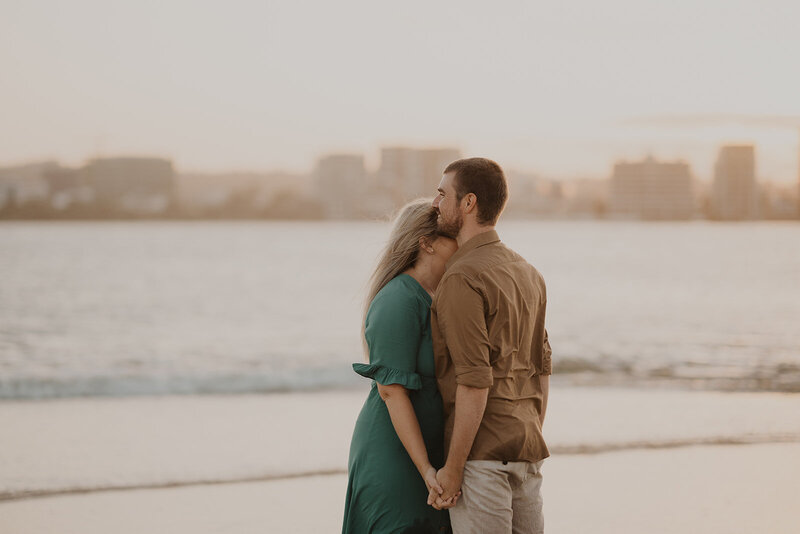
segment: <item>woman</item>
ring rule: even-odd
[[[405,205],[396,219],[386,248],[372,277],[367,300],[363,331],[370,364],[353,364],[354,370],[362,376],[373,379],[372,388],[357,420],[351,444],[348,468],[349,476],[344,515],[343,534],[433,533],[450,532],[449,515],[446,510],[436,510],[426,503],[431,486],[441,492],[435,477],[437,467],[443,466],[443,424],[442,403],[435,379],[429,312],[432,296],[445,270],[445,264],[458,247],[454,240],[437,234],[437,215],[429,200],[418,200]]]

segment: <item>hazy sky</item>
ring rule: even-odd
[[[74,165],[93,155],[154,154],[173,158],[179,170],[268,169],[309,170],[318,155],[330,151],[362,151],[373,165],[382,144],[455,145],[469,155],[489,155],[508,168],[527,169],[554,176],[607,175],[615,158],[638,158],[651,151],[656,157],[688,159],[697,177],[708,178],[720,142],[756,142],[759,175],[784,182],[797,179],[798,129],[722,121],[630,122],[637,118],[717,114],[800,116],[800,1],[669,1],[616,0],[576,2],[484,1],[299,1],[79,0],[47,2],[0,0],[0,166],[49,156]]]

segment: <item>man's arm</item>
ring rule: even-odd
[[[540,422],[540,426],[543,426],[548,403],[549,389],[550,375],[539,375],[540,384],[542,392],[542,408],[539,417]]]
[[[545,328],[542,352],[542,360],[539,375],[540,386],[542,393],[542,407],[540,415],[539,413],[540,426],[543,426],[548,402],[550,375],[552,372],[552,351],[547,330]]]
[[[456,390],[453,429],[447,453],[446,465],[437,472],[437,477],[444,491],[440,498],[434,499],[434,507],[441,507],[443,502],[459,490],[463,479],[463,468],[469,456],[483,417],[490,388],[493,384],[493,375],[490,360],[490,345],[484,311],[483,289],[479,281],[469,279],[460,273],[445,277],[437,291],[437,319],[455,369]]]
[[[437,478],[443,489],[440,499],[445,501],[452,497],[460,489],[463,479],[463,471],[482,419],[488,398],[489,388],[477,388],[459,384],[456,391],[456,405],[453,432],[445,466],[437,472]],[[438,499],[435,505],[441,505]]]

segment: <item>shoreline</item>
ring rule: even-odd
[[[20,492],[0,492],[0,503],[74,495],[96,494],[100,493],[166,489],[205,486],[274,482],[342,475],[347,475],[347,469],[330,469],[296,473],[255,475],[248,477],[173,481],[158,483],[95,487],[81,487],[50,490],[24,490]],[[593,456],[623,452],[667,450],[700,447],[715,447],[800,444],[800,432],[795,435],[758,436],[748,438],[741,438],[677,441],[670,443],[650,443],[644,442],[606,446],[602,445],[595,447],[582,446],[572,447],[554,447],[550,457],[581,456]]]
[[[757,376],[741,377],[709,376],[682,376],[675,374],[666,374],[662,371],[649,373],[628,373],[613,371],[576,370],[582,366],[593,366],[592,361],[570,360],[568,364],[574,368],[567,371],[561,370],[550,379],[553,386],[562,388],[613,389],[637,391],[670,391],[724,393],[760,393],[793,394],[800,393],[800,365],[786,364],[790,377]],[[130,389],[131,377],[105,377],[109,385],[117,381],[125,384],[127,388],[115,394],[113,388],[95,392],[87,392],[81,383],[74,385],[72,394],[33,392],[25,392],[26,386],[15,386],[19,391],[9,394],[11,380],[0,380],[0,405],[5,403],[58,401],[63,402],[86,400],[159,399],[205,397],[231,397],[337,393],[359,391],[364,387],[363,380],[356,378],[348,371],[342,373],[343,382],[298,384],[294,383],[280,384],[264,389],[241,387],[204,387],[197,390],[163,391],[163,379],[154,381],[148,390],[148,378],[141,380],[145,387],[139,390]]]
[[[724,446],[703,446],[664,450],[617,451],[599,455],[555,455],[545,461],[543,493],[545,520],[548,531],[597,533],[640,532],[659,534],[700,531],[710,534],[765,532],[784,534],[795,533],[800,520],[796,511],[796,482],[800,477],[800,444],[766,444],[734,447]],[[0,530],[24,534],[48,534],[63,532],[137,534],[144,532],[159,534],[209,534],[219,532],[255,533],[266,532],[307,534],[340,529],[347,478],[343,474],[271,481],[57,496],[0,503]]]
[[[368,390],[366,383],[359,389],[338,391],[279,393],[260,395],[98,398],[0,402],[0,427],[8,429],[0,455],[0,498],[6,500],[109,489],[176,487],[231,481],[284,480],[322,473],[345,473],[352,429]],[[552,388],[544,434],[552,455],[588,456],[611,452],[663,451],[729,444],[800,443],[800,395],[784,393],[730,393],[651,389],[562,387]]]

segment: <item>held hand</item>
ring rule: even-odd
[[[458,491],[454,497],[445,501],[441,497],[442,491],[441,487],[435,479],[436,470],[433,467],[433,478],[436,485],[433,486],[426,481],[429,493],[427,501],[427,504],[438,510],[448,509],[456,505],[458,499],[461,495],[461,491]]]
[[[443,490],[436,477],[437,471],[432,465],[423,470],[423,477],[429,492],[427,504],[432,506],[438,510],[447,509],[453,507],[457,502],[458,498],[461,494],[461,490],[453,497],[445,501],[440,498]]]
[[[437,471],[433,466],[429,464],[422,473],[422,475],[429,493],[428,500],[429,505],[442,494],[443,490],[436,477]]]
[[[454,496],[447,500],[444,500],[437,496],[433,496],[429,495],[429,504],[434,508],[438,510],[444,510],[449,509],[453,507],[457,504],[459,498],[463,493],[459,490]]]
[[[443,490],[441,497],[443,500],[447,500],[451,498],[460,490],[463,479],[463,470],[459,469],[455,469],[448,465],[446,465],[436,473],[436,478]]]
[[[443,490],[441,494],[435,498],[434,502],[428,502],[436,509],[443,509],[450,508],[456,504],[458,497],[461,493],[460,489],[463,479],[463,470],[453,468],[446,465],[436,473],[436,478]],[[431,500],[432,495],[429,495],[429,501]]]

